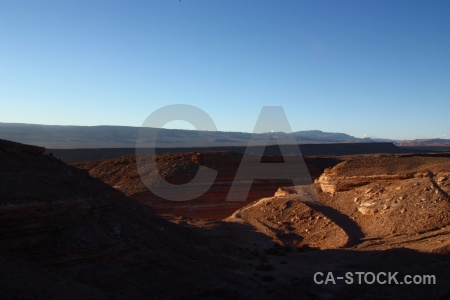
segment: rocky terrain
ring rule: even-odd
[[[411,243],[417,248],[425,248],[429,251],[448,251],[450,244],[448,233],[450,222],[450,154],[431,155],[401,155],[353,156],[331,168],[326,169],[322,175],[314,181],[322,202],[296,201],[292,194],[297,194],[303,187],[287,188],[281,189],[272,197],[262,199],[239,210],[228,219],[234,220],[239,219],[253,225],[273,238],[284,242],[301,241],[311,246],[323,249],[353,246],[363,247],[377,245],[388,248],[385,239],[397,240],[404,246]],[[435,239],[423,239],[421,243],[409,240],[421,240],[418,235],[436,233]]]
[[[317,181],[333,202],[340,203],[353,199],[353,205],[346,204],[345,213],[349,216],[363,220],[368,218],[373,222],[361,223],[362,228],[368,228],[368,235],[375,237],[390,235],[408,234],[435,229],[450,223],[450,208],[449,203],[450,181],[450,161],[448,155],[399,155],[395,156],[356,157],[339,164],[333,168],[326,171]],[[382,228],[376,224],[383,224]]]
[[[246,202],[223,203],[242,154],[224,152],[163,154],[158,156],[158,169],[148,173],[151,179],[160,180],[155,171],[168,181],[177,184],[188,182],[201,164],[218,170],[218,177],[211,190],[199,199],[182,203],[170,201],[164,203],[150,194],[140,182],[132,156],[103,161],[78,162],[70,166],[51,156],[42,154],[45,149],[0,140],[0,268],[0,291],[2,299],[58,299],[62,298],[113,299],[437,299],[449,299],[450,267],[450,153],[429,154],[365,155],[305,158],[308,168],[315,181],[313,185],[292,187],[290,182],[280,180],[255,182]],[[378,284],[317,284],[312,280],[316,272],[334,272],[335,276],[342,276],[349,272],[399,272],[399,281],[405,275],[435,275],[437,279],[434,285]],[[280,157],[263,157],[264,162],[280,162]],[[319,196],[320,201],[314,201],[312,194]]]

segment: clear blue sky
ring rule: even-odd
[[[140,126],[148,115],[164,105],[180,103],[195,105],[207,112],[221,131],[252,131],[262,105],[283,105],[293,131],[316,129],[333,132],[343,132],[360,137],[364,136],[406,139],[429,137],[450,137],[450,1],[376,0],[372,1],[216,0],[150,0],[146,1],[76,0],[31,1],[0,0],[0,122],[72,125],[119,125]]]

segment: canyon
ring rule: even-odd
[[[44,148],[0,140],[0,265],[3,271],[0,280],[2,298],[31,298],[160,299],[334,299],[449,298],[450,234],[450,156],[449,152],[305,156],[305,162],[312,179],[311,184],[295,186],[288,180],[255,180],[245,201],[225,201],[239,164],[244,154],[230,151],[188,152],[156,154],[157,170],[148,170],[149,178],[156,181],[163,179],[173,184],[185,184],[191,180],[201,165],[217,170],[217,179],[208,191],[197,199],[183,202],[167,201],[152,194],[140,180],[133,154],[109,159],[65,163],[53,155],[45,154]],[[314,283],[313,278],[317,271],[341,274],[348,272],[398,272],[402,274],[432,274],[438,278],[435,285],[347,285],[343,283],[324,285]],[[284,160],[278,155],[264,155],[262,163],[279,163]]]

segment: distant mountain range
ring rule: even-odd
[[[0,123],[0,139],[2,139],[54,149],[97,148],[134,148],[139,137],[138,147],[146,147],[146,138],[158,134],[157,146],[166,148],[179,147],[206,147],[229,146],[246,146],[250,137],[262,146],[268,139],[270,144],[303,144],[326,143],[356,143],[379,142],[395,142],[401,146],[415,146],[414,141],[397,141],[385,139],[357,138],[344,133],[333,133],[316,130],[300,131],[289,133],[277,132],[258,134],[238,132],[204,131],[148,128],[121,126],[66,126],[11,123]],[[450,146],[450,140],[429,140],[433,143],[438,142],[438,146]],[[427,146],[427,140],[420,140],[420,146]]]

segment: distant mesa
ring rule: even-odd
[[[392,140],[378,139],[363,139],[354,137],[344,133],[333,133],[316,130],[300,131],[289,133],[272,133],[256,134],[239,132],[203,131],[198,132],[190,130],[164,129],[118,126],[65,126],[7,123],[0,123],[0,137],[7,140],[36,145],[52,149],[97,148],[131,148],[136,146],[136,139],[141,131],[150,136],[158,134],[158,147],[203,147],[226,146],[246,146],[250,138],[264,145],[267,140],[277,141],[281,144],[327,143],[372,142],[393,142]],[[145,146],[145,141],[139,141],[140,144]]]

